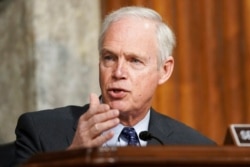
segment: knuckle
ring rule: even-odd
[[[97,132],[99,132],[99,124],[95,124],[94,126],[94,130]]]
[[[94,124],[95,124],[99,121],[97,121],[97,118],[98,117],[94,116],[91,118],[91,122]]]

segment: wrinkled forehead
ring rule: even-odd
[[[155,31],[155,24],[151,21],[135,18],[125,18],[118,21],[112,23],[112,24],[107,31],[103,41],[102,49],[104,48],[108,48],[108,50],[113,50],[116,52],[125,52],[134,53],[139,55],[143,55],[151,57],[156,56],[158,52],[157,47],[157,42]]]
[[[104,39],[109,38],[110,38],[111,35],[113,39],[117,39],[118,41],[122,40],[127,41],[125,40],[129,40],[132,42],[136,41],[141,42],[147,42],[151,41],[152,42],[156,42],[156,27],[154,22],[150,20],[138,18],[136,17],[125,17],[112,23],[107,30],[105,35]]]

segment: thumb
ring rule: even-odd
[[[95,93],[91,93],[89,96],[90,104],[90,108],[91,108],[100,104],[100,101],[98,97]]]

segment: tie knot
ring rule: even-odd
[[[125,140],[128,144],[130,146],[140,146],[139,139],[136,132],[134,128],[130,127],[124,127],[120,135],[121,138]]]

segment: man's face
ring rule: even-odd
[[[101,50],[99,68],[100,78],[100,84],[103,100],[105,103],[109,104],[112,109],[117,109],[120,111],[120,115],[126,115],[128,114],[133,117],[138,117],[138,115],[145,115],[151,105],[152,97],[156,88],[159,83],[160,75],[159,69],[157,67],[157,53],[158,55],[157,43],[155,33],[155,25],[150,21],[132,18],[126,18],[112,24],[106,33]]]

